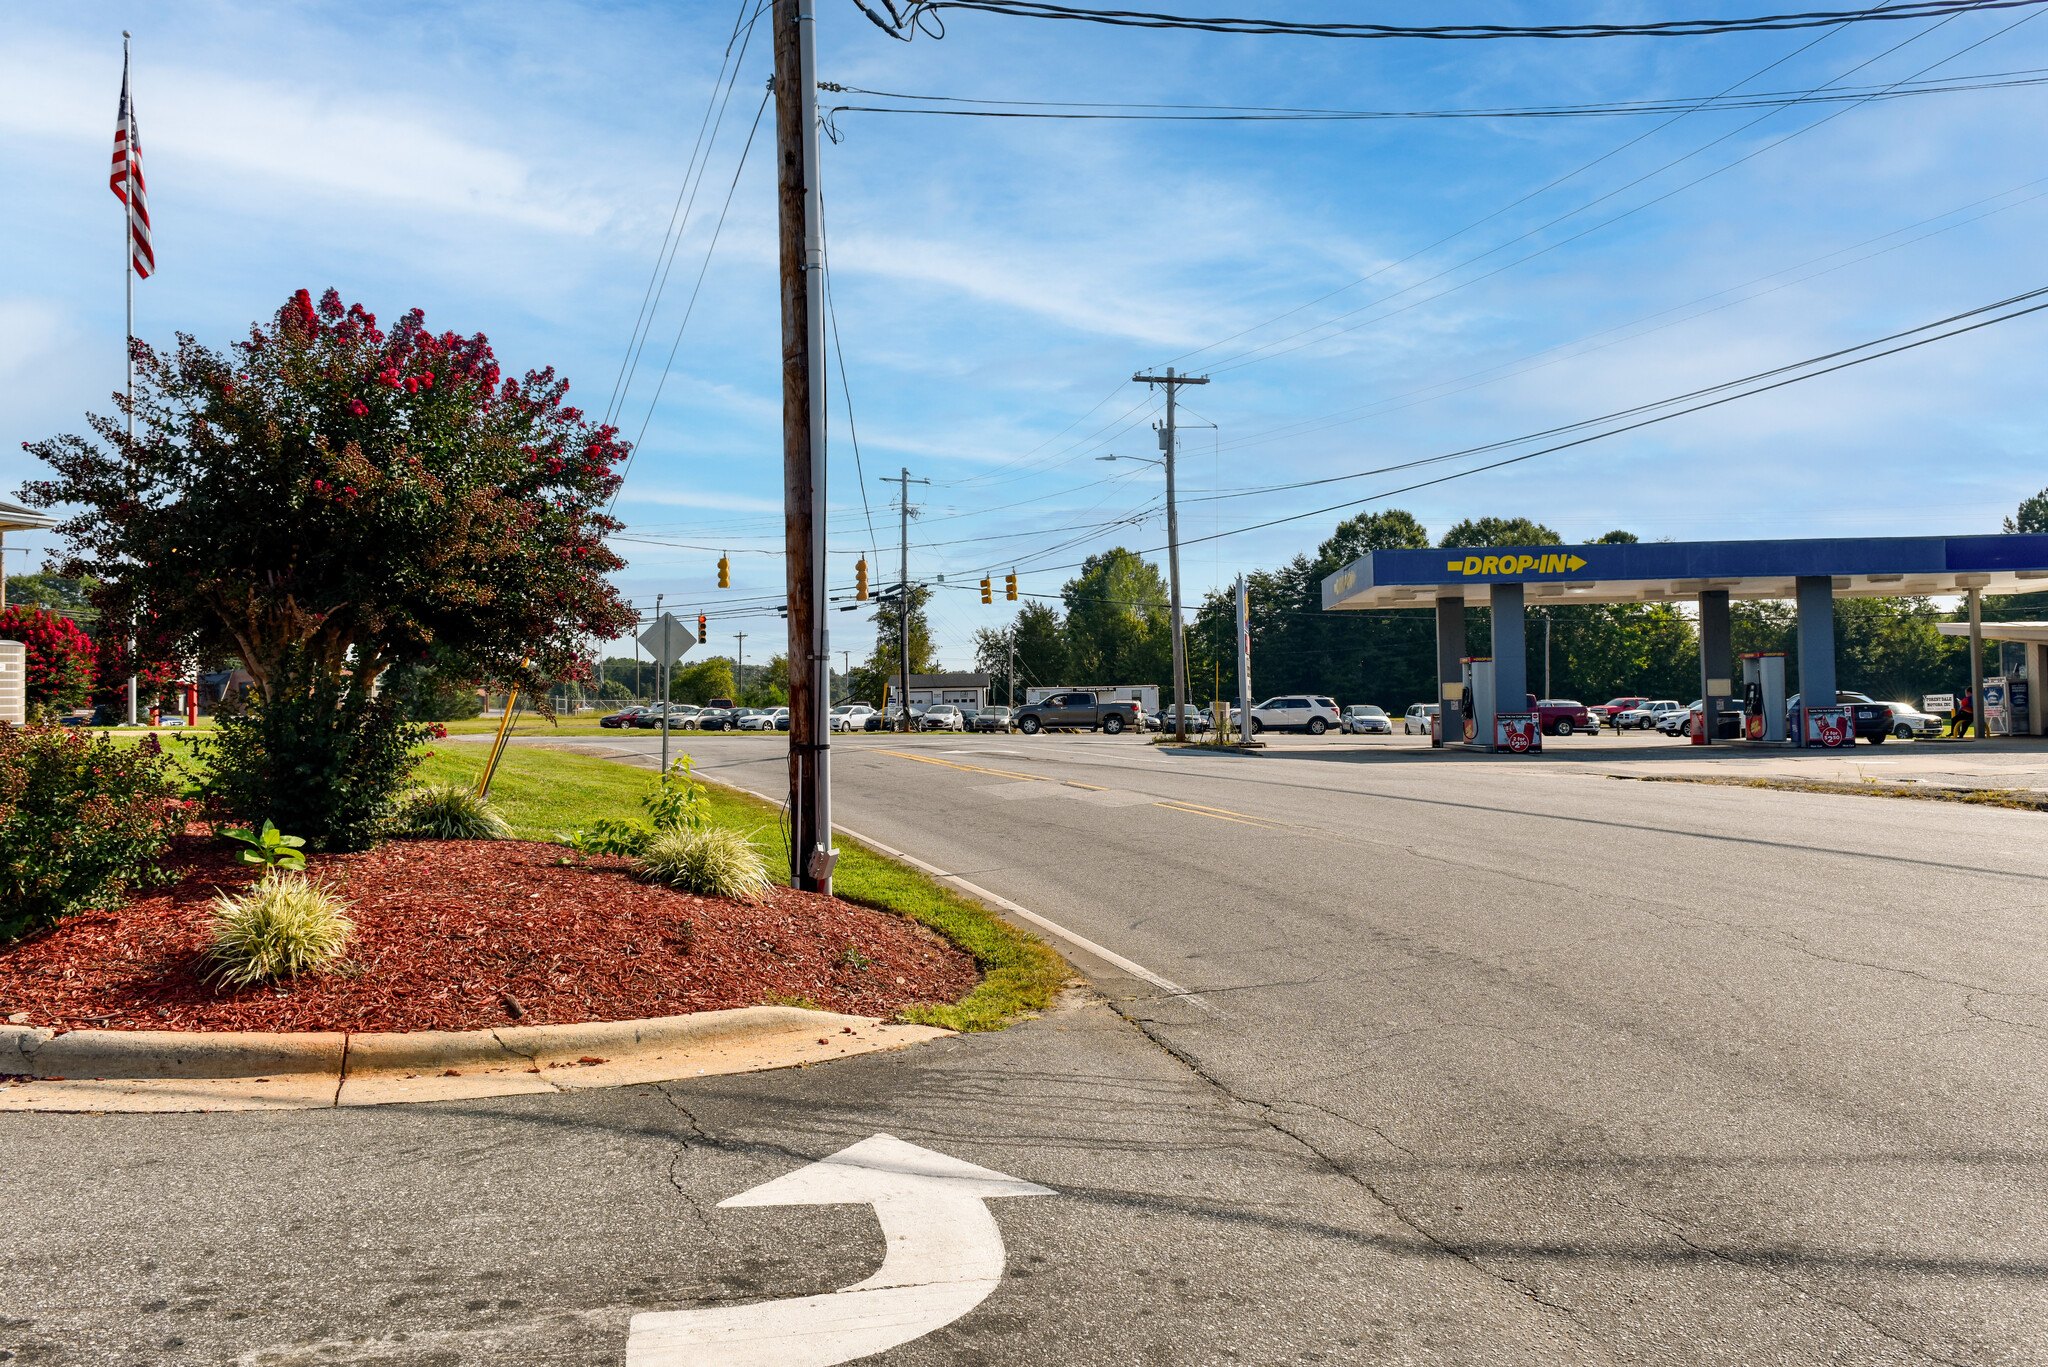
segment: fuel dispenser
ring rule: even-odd
[[[1490,745],[1493,737],[1496,708],[1493,662],[1492,657],[1469,657],[1462,659],[1464,687],[1464,706],[1460,709],[1462,718],[1462,742]]]
[[[1788,740],[1785,680],[1785,655],[1781,653],[1755,653],[1742,655],[1743,685],[1742,711],[1743,717],[1743,737],[1749,740],[1782,742]]]

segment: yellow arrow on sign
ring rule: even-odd
[[[1567,561],[1567,567],[1571,570],[1576,570],[1584,567],[1587,562],[1580,558],[1574,555],[1569,557]]]

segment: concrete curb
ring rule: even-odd
[[[0,1072],[22,1080],[0,1088],[0,1110],[154,1111],[299,1108],[566,1091],[791,1066],[911,1044],[952,1033],[931,1027],[883,1024],[879,1019],[777,1005],[659,1018],[454,1032],[276,1034],[92,1031],[0,1027]]]

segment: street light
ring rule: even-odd
[[[1103,461],[1130,460],[1152,464],[1164,468],[1164,462],[1145,458],[1125,456],[1119,456],[1115,454],[1111,454],[1095,458],[1099,462]]]

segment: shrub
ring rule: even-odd
[[[453,840],[499,840],[513,838],[513,829],[497,807],[468,787],[451,784],[430,784],[411,788],[400,800],[396,826],[399,834],[417,838]]]
[[[283,829],[301,833],[317,848],[352,850],[370,847],[384,830],[430,728],[407,720],[401,700],[390,696],[368,697],[309,670],[268,698],[257,697],[241,716],[217,716],[215,734],[203,743],[211,771],[204,790],[210,805],[254,826],[267,819]]]
[[[239,897],[220,895],[212,905],[214,971],[210,980],[240,988],[314,971],[339,959],[355,928],[345,914],[346,907],[306,874],[272,872]]]
[[[20,604],[11,604],[0,612],[0,638],[23,642],[26,647],[26,699],[31,709],[66,710],[86,702],[91,694],[99,653],[93,641],[69,617]]]
[[[693,760],[686,754],[676,758],[642,798],[642,805],[648,811],[657,830],[700,830],[708,825],[709,798],[705,788],[692,778]]]
[[[0,726],[0,938],[12,938],[74,912],[116,905],[128,888],[175,881],[153,863],[185,823],[175,770],[158,747],[131,746],[61,728]]]
[[[692,893],[750,901],[760,901],[772,884],[762,854],[746,835],[731,828],[711,827],[699,830],[673,829],[656,833],[639,862],[645,876]]]
[[[557,839],[585,855],[619,855],[637,857],[645,852],[654,833],[626,822],[600,818],[589,826],[557,834]]]

